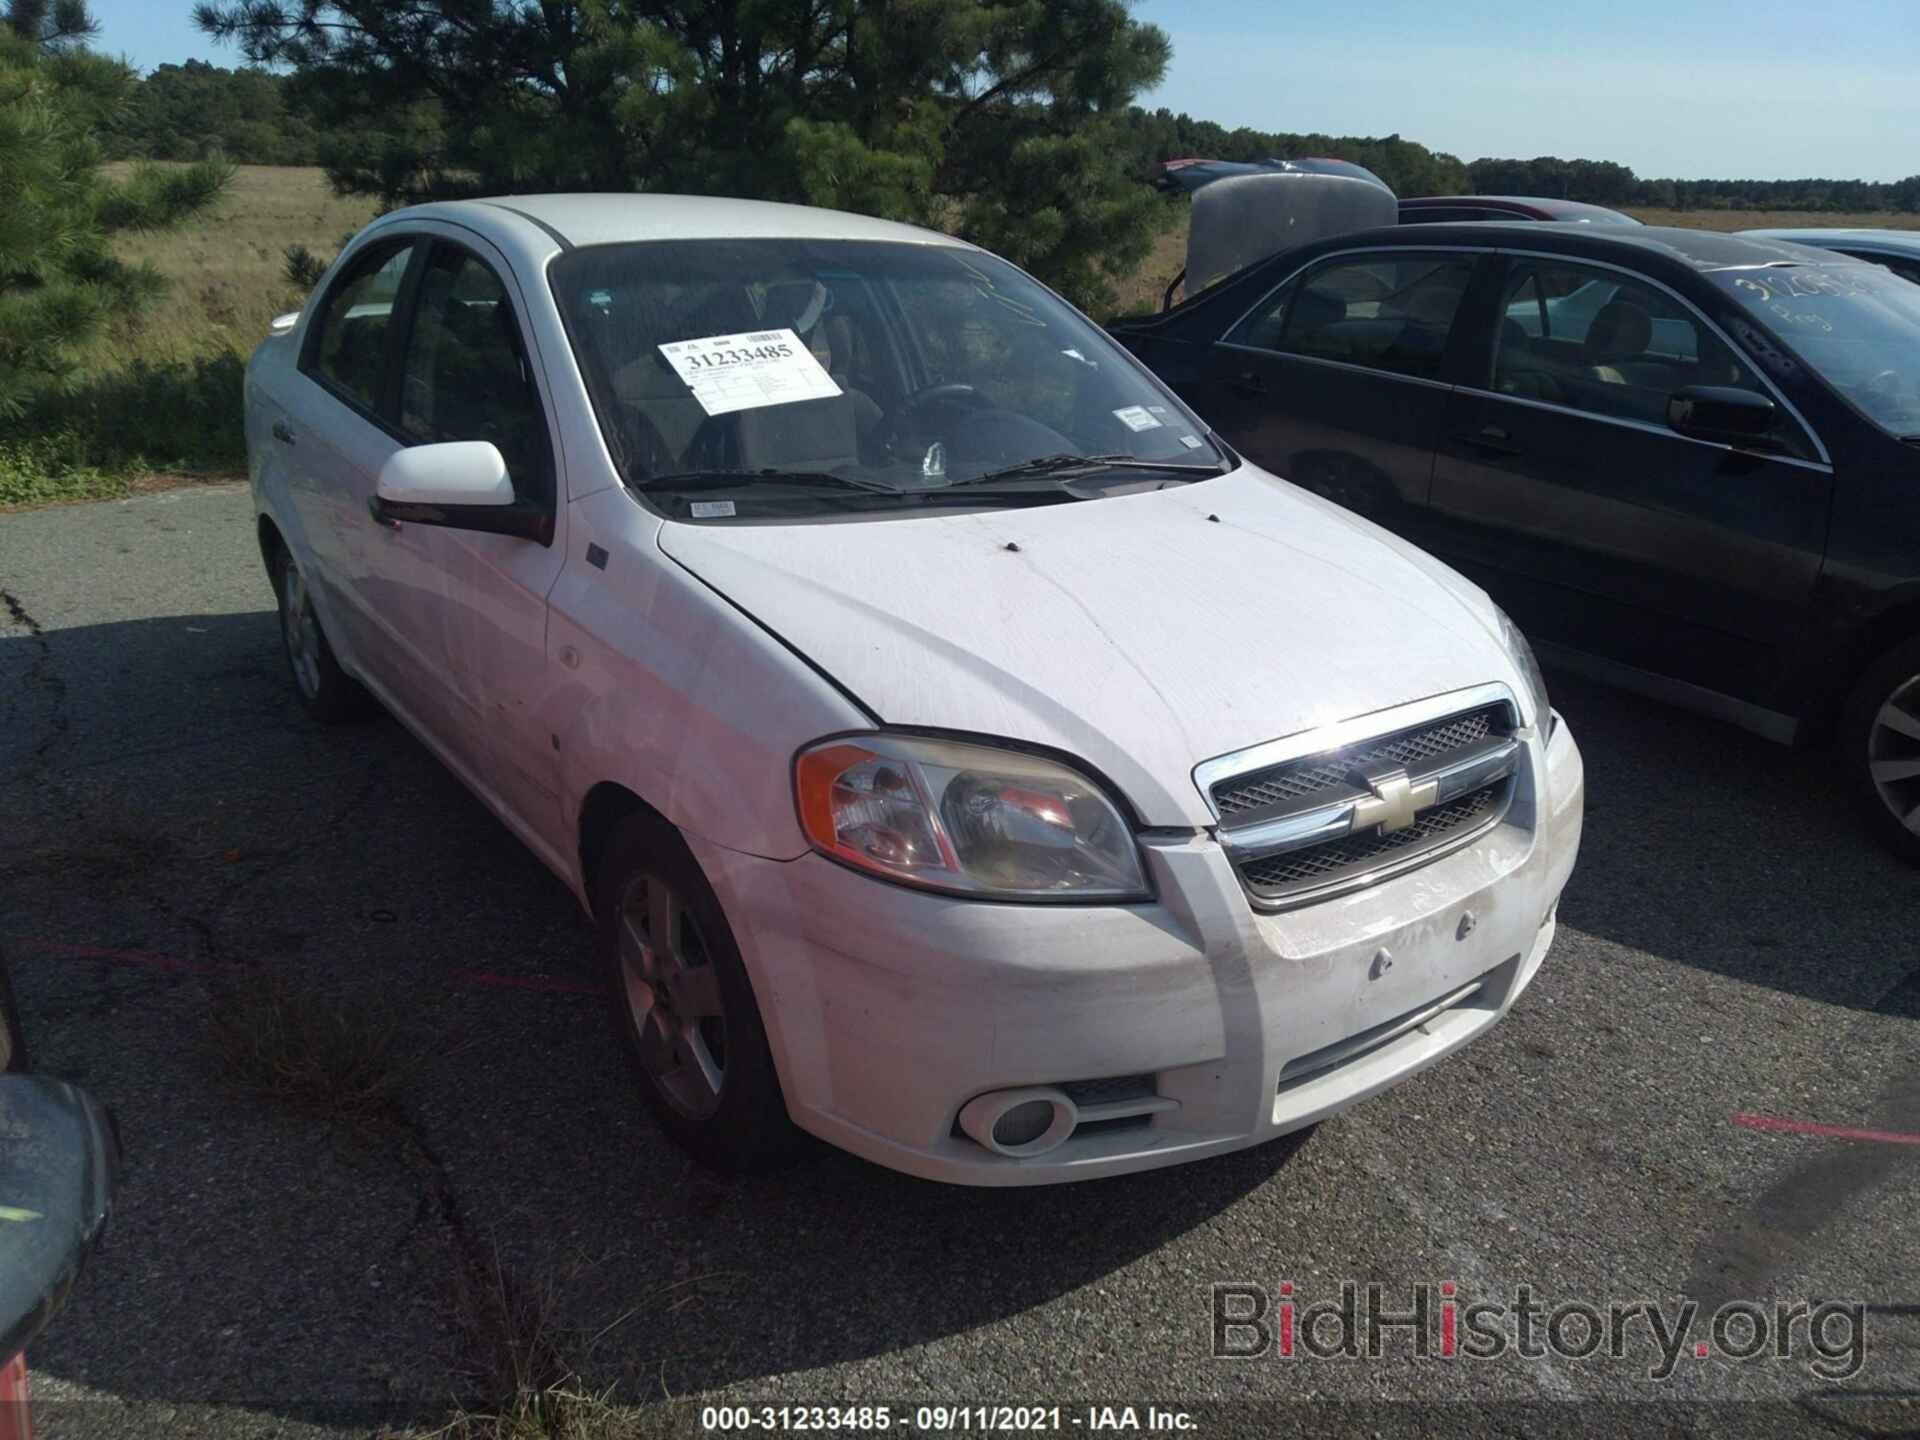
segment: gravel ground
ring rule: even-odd
[[[1789,753],[1720,725],[1557,675],[1554,694],[1587,754],[1590,818],[1554,954],[1507,1022],[1451,1061],[1301,1138],[1169,1172],[1038,1191],[976,1192],[916,1182],[827,1151],[776,1179],[726,1183],[691,1168],[646,1119],[585,981],[588,930],[564,888],[392,720],[322,731],[303,718],[285,674],[244,490],[226,485],[0,518],[0,934],[41,1068],[81,1082],[117,1110],[129,1150],[113,1231],[32,1360],[44,1437],[350,1435],[443,1417],[475,1352],[457,1318],[460,1277],[495,1272],[551,1303],[550,1335],[581,1376],[663,1433],[694,1433],[699,1403],[1060,1403],[1065,1428],[1093,1428],[1086,1406],[1154,1403],[1191,1409],[1202,1433],[1270,1433],[1282,1423],[1333,1433],[1920,1434],[1920,1254],[1913,1203],[1920,1147],[1743,1128],[1735,1113],[1920,1133],[1920,878],[1874,850],[1833,792],[1826,755]],[[1723,1301],[1863,1303],[1864,1362],[1813,1370],[1803,1336],[1790,1358],[1681,1354],[1664,1381],[1646,1322],[1629,1324],[1624,1358],[1423,1358],[1397,1333],[1379,1359],[1211,1358],[1212,1283],[1292,1284],[1298,1304],[1337,1298],[1342,1280],[1378,1284],[1395,1310],[1426,1282],[1437,1328],[1443,1282],[1463,1305],[1531,1288],[1539,1304],[1697,1301],[1696,1338]],[[279,975],[309,1004],[389,1017],[409,1063],[398,1107],[370,1123],[300,1112],[240,1088],[218,1061],[208,1017],[221,996]],[[539,989],[475,982],[473,972],[526,979]]]

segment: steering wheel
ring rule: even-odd
[[[877,428],[877,438],[883,452],[892,453],[898,448],[909,423],[919,412],[935,406],[945,405],[970,410],[991,409],[992,402],[973,385],[964,383],[936,383],[912,392],[903,397],[888,410]]]

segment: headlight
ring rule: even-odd
[[[1062,763],[977,744],[894,735],[864,735],[823,741],[799,753],[795,768],[796,798],[802,826],[810,842],[823,853],[879,875],[935,889],[1015,899],[1143,899],[1149,892],[1131,827],[1099,786]]]
[[[1503,643],[1526,681],[1533,709],[1533,723],[1544,737],[1551,722],[1551,709],[1545,681],[1535,655],[1530,644],[1504,611],[1498,611]]]

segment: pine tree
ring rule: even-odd
[[[1094,305],[1149,249],[1157,196],[1128,173],[1123,121],[1133,95],[1158,83],[1170,51],[1165,34],[1130,17],[1125,0],[695,0],[668,5],[615,0],[210,0],[195,19],[213,37],[236,42],[251,63],[292,67],[303,102],[329,132],[356,136],[325,156],[335,186],[399,204],[423,198],[536,190],[636,190],[734,195],[814,203],[948,228],[1005,253],[1081,303]]]
[[[224,188],[229,170],[218,162],[179,168],[137,167],[122,181],[102,178],[99,130],[125,101],[135,76],[128,67],[83,48],[96,29],[83,0],[13,0],[0,17],[0,420],[18,417],[37,390],[69,384],[75,378],[74,352],[113,319],[134,314],[157,295],[165,283],[150,266],[131,266],[112,255],[109,238],[117,232],[168,227],[204,209]]]

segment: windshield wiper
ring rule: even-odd
[[[1199,465],[1168,461],[1154,461],[1127,455],[1081,455],[1064,453],[1039,457],[951,484],[945,488],[949,489],[991,484],[1013,479],[1054,477],[1061,478],[1091,471],[1121,469],[1200,477],[1216,476],[1226,472],[1220,465]]]
[[[907,493],[892,485],[827,471],[805,471],[764,468],[756,470],[708,469],[650,477],[635,483],[634,488],[643,492],[670,491],[687,492],[717,489],[761,483],[820,488],[852,489],[893,496]]]

